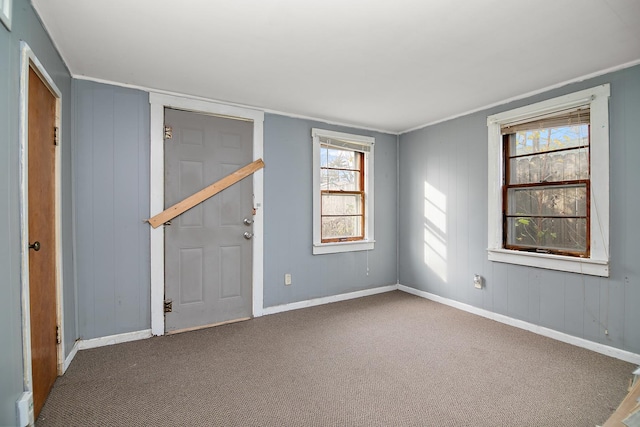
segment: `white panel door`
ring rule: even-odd
[[[253,195],[252,180],[249,176],[172,220],[170,225],[165,225],[165,300],[172,300],[172,311],[165,314],[166,333],[200,327],[251,316],[252,252],[251,238],[253,215]],[[172,139],[165,139],[165,209],[251,162],[252,156],[253,122],[213,116],[165,108],[165,125],[172,128]]]

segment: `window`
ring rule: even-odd
[[[328,143],[320,143],[320,171],[321,207],[320,211],[321,221],[321,243],[364,240],[364,203],[365,197],[364,174],[365,170],[364,159],[364,153],[351,149],[333,146]]]
[[[313,254],[320,254],[373,249],[373,170],[374,138],[313,128],[312,132],[313,144],[313,213]]]
[[[590,233],[589,209],[587,209],[587,197],[590,188],[589,169],[589,105],[578,107],[576,111],[565,112],[561,115],[516,125],[502,125],[504,157],[503,214],[503,246],[508,249],[534,251],[540,253],[552,253],[589,257],[589,243],[587,237]]]
[[[0,0],[0,21],[5,25],[8,30],[11,30],[12,16],[12,0]]]
[[[489,142],[489,260],[602,276],[608,276],[609,191],[608,152],[608,107],[609,85],[594,88],[488,117]]]

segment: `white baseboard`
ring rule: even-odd
[[[263,315],[267,315],[309,307],[373,295],[381,293],[393,291],[398,289],[398,285],[391,285],[332,296],[268,307],[263,309]],[[67,358],[69,364],[78,350],[82,350],[121,343],[149,338],[152,336],[152,329],[139,331],[77,341],[74,349]],[[67,361],[64,366],[68,366]]]
[[[82,350],[116,344],[150,338],[152,335],[151,328],[146,330],[126,333],[78,341],[77,344],[78,350]]]
[[[263,315],[269,315],[294,310],[337,302],[373,295],[393,291],[398,290],[398,285],[391,285],[342,294],[325,297],[302,301],[280,305],[264,308]]]
[[[65,359],[63,363],[62,372],[64,374],[70,365],[75,356],[76,355],[79,348],[79,341],[75,341],[72,349],[69,354]]]
[[[402,285],[398,285],[399,290],[459,309],[471,313],[544,336],[615,358],[635,364],[640,364],[640,354],[634,353],[598,343],[564,333],[507,316],[482,309],[463,303],[409,287]]]

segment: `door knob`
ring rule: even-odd
[[[243,221],[244,224],[248,226],[252,224],[253,222],[254,221],[248,218],[244,218]]]
[[[244,232],[243,237],[248,240],[250,240],[253,236],[253,234],[249,232]]]
[[[41,246],[40,242],[39,241],[35,241],[33,244],[29,244],[29,249],[32,249],[37,252],[38,251],[40,250]]]

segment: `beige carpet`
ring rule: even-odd
[[[633,365],[400,292],[390,293],[274,315],[220,327],[78,352],[66,374],[58,379],[36,425],[40,426],[464,426],[592,426],[604,422],[623,399]]]

